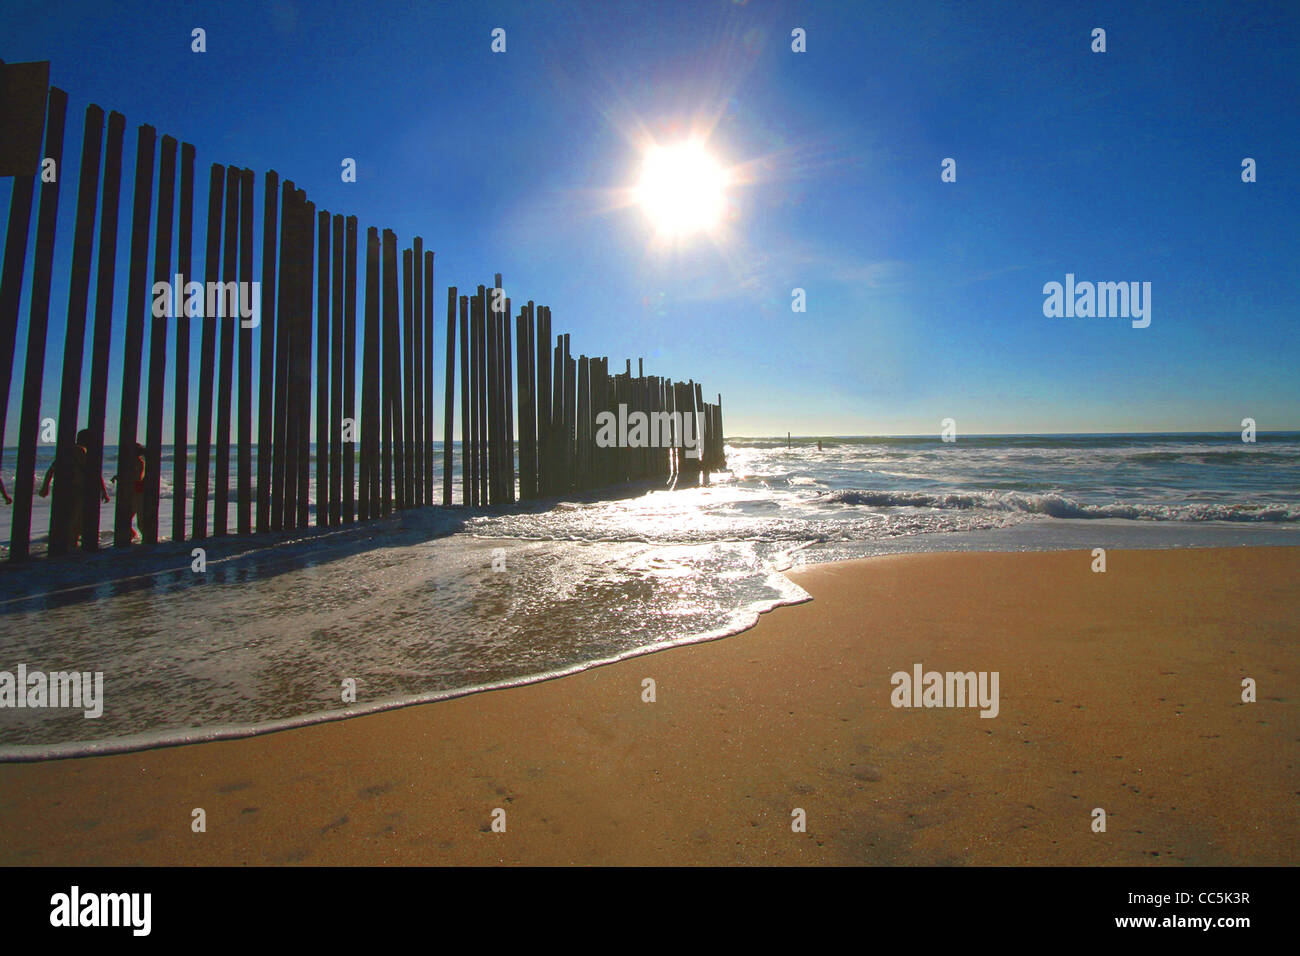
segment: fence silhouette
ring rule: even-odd
[[[232,534],[227,517],[233,494],[236,534],[300,529],[312,525],[311,476],[315,464],[315,525],[343,525],[435,503],[434,460],[439,416],[443,459],[441,506],[453,505],[454,423],[459,365],[462,505],[497,506],[646,479],[696,483],[724,465],[721,401],[705,403],[700,384],[645,375],[641,362],[611,376],[608,359],[571,355],[569,334],[552,334],[551,310],[530,300],[514,316],[499,275],[469,296],[448,288],[443,408],[436,408],[434,337],[434,255],[418,236],[401,253],[393,230],[366,229],[361,328],[357,328],[358,219],[317,209],[300,187],[269,170],[262,178],[263,215],[260,254],[254,231],[255,173],[246,168],[213,163],[209,169],[206,217],[200,230],[194,215],[195,148],[144,124],[137,128],[123,333],[114,341],[115,287],[125,118],[92,104],[85,111],[57,424],[49,551],[98,550],[110,352],[121,348],[117,492],[111,518],[114,546],[130,546],[134,511],[145,544],[160,540],[163,428],[168,358],[173,372],[171,540]],[[0,282],[0,453],[11,388],[37,172],[53,160],[54,177],[41,174],[22,382],[9,557],[28,557],[63,157],[67,94],[48,84],[48,64],[0,63],[1,175],[14,175]],[[600,440],[601,415],[619,416],[620,408],[672,426],[662,447],[610,447]],[[191,359],[199,348],[193,497],[187,500]],[[200,315],[189,295],[196,230],[205,243]],[[157,315],[155,284],[172,284],[175,315]],[[240,315],[257,275],[260,282],[260,323]],[[89,421],[79,440],[77,421],[87,363]],[[142,430],[144,467],[139,489],[130,480]],[[88,329],[92,256],[98,247],[93,325]]]

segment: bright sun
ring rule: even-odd
[[[639,182],[634,195],[662,238],[683,238],[702,231],[712,231],[721,224],[726,205],[726,190],[729,183],[729,176],[700,141],[690,140],[668,146],[654,145],[646,152]]]

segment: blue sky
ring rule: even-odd
[[[508,295],[547,304],[580,353],[645,358],[649,372],[703,381],[706,394],[722,392],[728,434],[929,434],[951,416],[962,433],[1233,430],[1249,415],[1265,430],[1299,428],[1295,156],[1300,155],[1297,17],[1288,3],[733,3],[295,3],[46,3],[6,9],[0,59],[50,59],[52,82],[71,94],[42,415],[56,415],[82,113],[89,101],[127,115],[116,312],[122,323],[135,126],[144,121],[198,147],[196,218],[203,219],[208,163],[233,162],[258,172],[257,234],[265,169],[294,180],[321,209],[359,216],[361,227],[394,228],[403,246],[417,234],[436,252],[437,349],[442,350],[446,285],[473,286],[502,271]],[[633,130],[670,142],[704,117],[711,118],[710,148],[753,180],[733,188],[727,237],[660,249],[640,208],[611,208],[611,198],[634,181],[641,156]],[[1042,286],[1069,273],[1081,280],[1151,282],[1152,323],[1144,330],[1118,318],[1044,318]],[[13,388],[5,440],[14,444],[19,389]],[[341,158],[357,159],[359,182],[340,182]],[[208,53],[190,52],[190,29],[206,29]],[[1092,28],[1107,29],[1107,53],[1090,52]],[[1257,160],[1259,182],[1241,182],[1242,158]],[[942,158],[957,159],[957,182],[940,182]],[[807,53],[791,52],[793,28],[807,30]],[[506,29],[506,53],[490,52],[493,28]],[[27,310],[24,298],[15,368],[21,370]],[[110,392],[109,437],[116,436],[117,381]],[[791,312],[793,288],[806,290],[807,312]],[[8,214],[9,184],[0,182],[0,214]]]

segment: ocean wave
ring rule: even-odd
[[[607,543],[481,541],[462,535],[441,536],[443,520],[431,509],[422,515],[399,517],[214,560],[201,581],[175,558],[189,553],[179,546],[132,555],[158,572],[138,574],[133,562],[108,584],[76,589],[52,585],[47,570],[29,563],[14,569],[19,597],[7,602],[0,624],[0,669],[13,670],[19,662],[44,673],[70,668],[104,674],[104,713],[89,721],[76,708],[0,708],[0,762],[134,750],[146,747],[238,737],[547,679],[666,648],[728,636],[748,628],[768,609],[809,599],[805,591],[777,571],[795,549],[720,542],[685,546]],[[340,678],[355,680],[356,703],[342,700]],[[130,621],[101,642],[84,640],[118,621]]]
[[[916,491],[887,491],[844,489],[819,495],[815,500],[822,503],[874,507],[904,507],[958,510],[981,509],[991,511],[1021,512],[1058,518],[1086,519],[1091,518],[1112,518],[1163,521],[1213,521],[1300,522],[1300,509],[1269,503],[1210,504],[1206,503],[1170,504],[1127,503],[1087,504],[1059,494],[1030,494],[1019,492],[983,492],[935,493]]]
[[[1235,450],[1214,450],[1188,449],[1168,451],[1140,451],[1131,453],[1128,457],[1132,462],[1172,462],[1184,464],[1222,465],[1243,462],[1256,464],[1275,463],[1296,464],[1296,455],[1292,452],[1275,452],[1251,447]]]

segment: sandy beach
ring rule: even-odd
[[[1292,693],[1297,685],[1300,548],[1110,551],[1105,573],[1094,573],[1089,552],[908,554],[816,566],[791,573],[815,600],[765,614],[754,628],[730,638],[656,653],[552,681],[252,738],[92,758],[0,765],[0,862],[7,864],[993,864],[1291,864],[1300,848],[1297,796],[1300,725]],[[999,672],[999,713],[987,720],[974,708],[894,708],[890,675],[918,664],[926,670]],[[191,832],[192,809],[206,810],[207,832]],[[1258,701],[1242,703],[1244,677],[1256,680]],[[1107,811],[1106,832],[1092,832],[1094,807]],[[806,812],[807,833],[791,832],[794,809]],[[645,678],[655,680],[655,702],[642,701]],[[490,826],[496,808],[505,810],[505,833]]]

